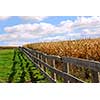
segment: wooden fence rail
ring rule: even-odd
[[[50,82],[54,82],[54,83],[58,82],[58,77],[59,75],[62,81],[62,82],[66,83],[64,82],[69,83],[82,83],[86,82],[74,76],[69,73],[70,64],[73,64],[78,66],[79,67],[87,68],[91,70],[91,74],[92,80],[91,82],[95,83],[99,83],[99,78],[100,66],[100,62],[89,60],[77,58],[69,57],[62,57],[50,55],[45,54],[39,51],[27,48],[21,47],[19,47],[19,50],[25,54],[33,63],[33,65],[34,63],[36,67],[40,69],[41,73],[42,73],[47,77]],[[60,68],[62,68],[62,70],[58,69],[57,67],[58,67],[56,63],[56,62],[59,63],[60,63]]]

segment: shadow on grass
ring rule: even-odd
[[[11,83],[13,80],[16,73],[16,69],[15,69],[17,62],[15,60],[16,54],[16,50],[14,50],[14,55],[12,60],[13,62],[12,68],[11,69],[11,73],[8,78],[8,83]]]

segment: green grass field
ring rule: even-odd
[[[26,56],[17,49],[14,52],[14,49],[2,49],[4,50],[0,50],[0,83],[25,83],[27,82],[40,83],[48,82],[46,78],[40,73],[39,69],[38,69],[28,60]]]
[[[14,51],[13,49],[3,49],[5,50],[0,50],[0,82],[6,82],[9,75],[10,70],[12,66],[13,50]]]

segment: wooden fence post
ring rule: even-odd
[[[39,55],[40,54],[36,53],[36,56],[39,60]],[[37,59],[36,63],[39,65],[39,61]]]
[[[36,53],[34,51],[33,55],[36,57]],[[36,63],[36,59],[34,59],[35,64]]]
[[[47,63],[47,59],[44,57],[43,56],[43,60],[46,64]],[[43,66],[44,71],[46,72],[46,68],[47,67]]]
[[[65,63],[64,61],[63,66],[63,71],[67,73],[69,73],[69,63]],[[69,80],[66,78],[64,78],[64,83],[69,83]]]
[[[44,69],[44,65],[42,64],[41,63],[41,68]],[[41,53],[41,61],[43,61],[43,57]]]
[[[40,61],[41,59],[41,54],[37,55],[39,56],[39,59]],[[39,62],[39,66],[41,67],[42,66],[40,62],[39,60]]]
[[[98,72],[98,78],[100,84],[100,72]]]
[[[99,81],[98,72],[91,70],[92,78],[92,83],[99,83]]]
[[[56,76],[57,78],[56,73],[52,72],[51,77],[56,81],[57,79]],[[53,59],[51,65],[52,67],[56,68],[55,61],[55,59]]]

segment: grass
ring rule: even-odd
[[[17,49],[16,50],[12,49],[3,49],[1,50],[0,51],[0,83],[28,83],[26,82],[41,83],[48,82],[46,78],[40,73],[40,70],[35,67],[33,63],[30,62],[24,54]]]
[[[9,75],[10,70],[12,66],[13,50],[14,49],[6,49],[4,50],[0,50],[0,82],[6,82]]]

